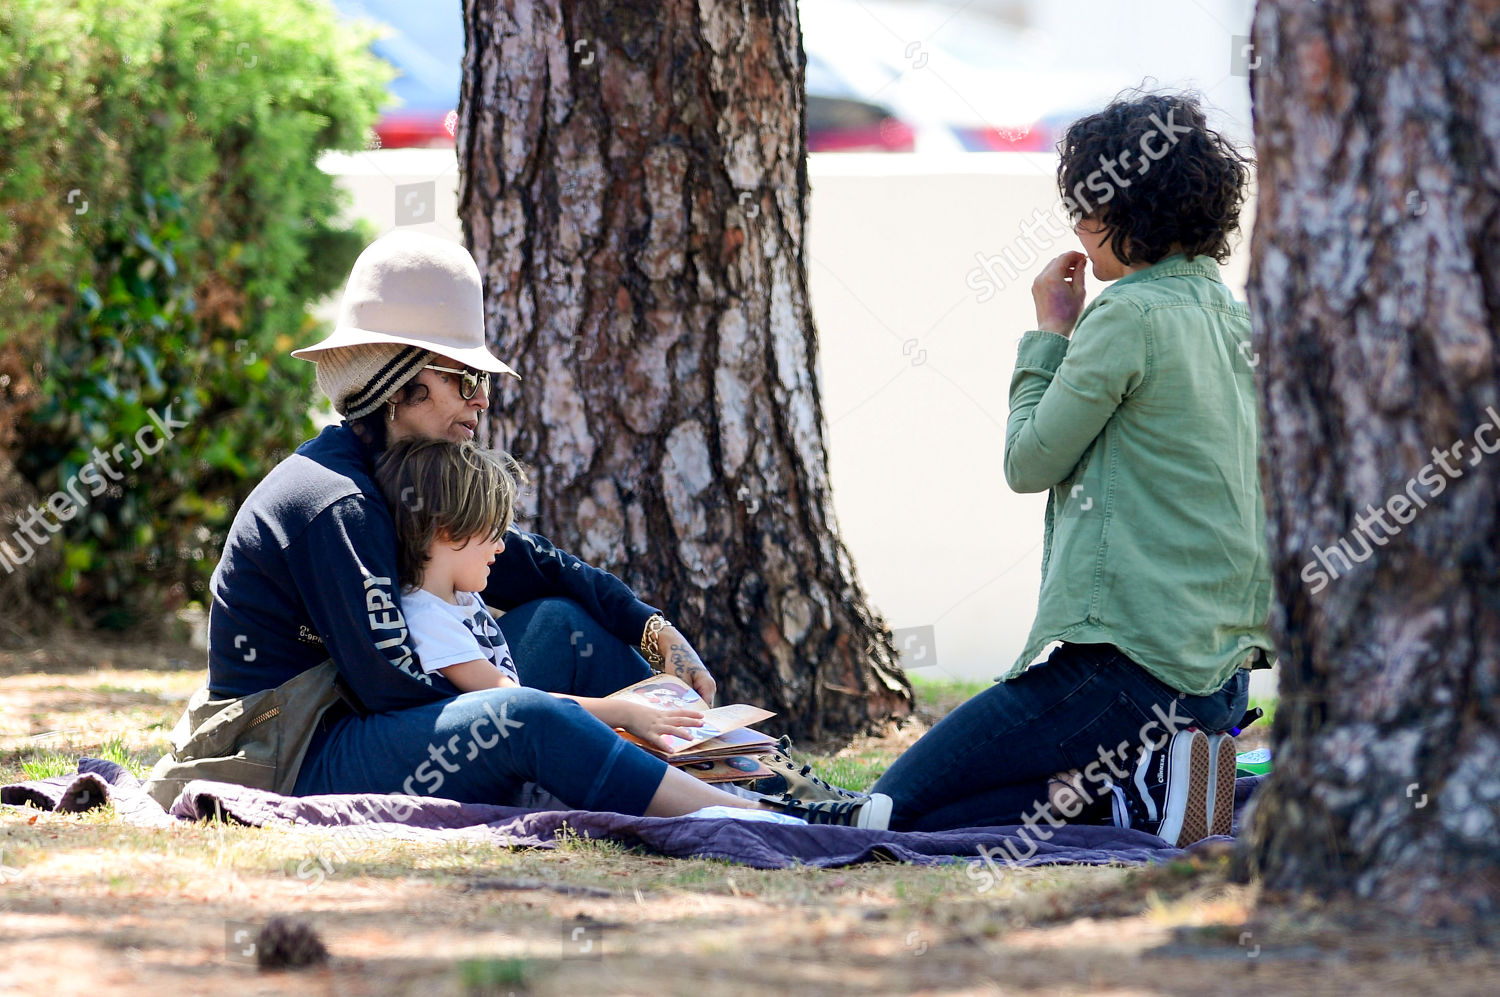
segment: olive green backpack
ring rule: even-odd
[[[318,721],[341,698],[335,687],[336,667],[330,659],[275,688],[241,698],[212,699],[206,686],[196,691],[171,735],[173,750],[155,763],[144,788],[164,809],[170,809],[185,785],[195,779],[229,782],[289,796]]]

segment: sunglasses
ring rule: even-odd
[[[476,372],[466,369],[458,369],[435,365],[426,365],[423,369],[427,369],[461,376],[459,392],[462,399],[467,401],[473,398],[482,387],[487,397],[489,395],[491,375],[487,372]]]

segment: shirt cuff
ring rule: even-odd
[[[420,663],[424,672],[429,675],[435,674],[445,668],[470,661],[482,661],[488,664],[492,664],[481,647],[475,653],[464,651],[451,652],[445,655],[429,655],[420,659]]]
[[[639,650],[647,621],[654,615],[661,614],[662,611],[637,599],[634,606],[627,610],[625,614],[627,633],[616,632],[616,636],[632,648]]]
[[[1030,369],[1055,373],[1066,354],[1071,341],[1066,337],[1043,330],[1033,330],[1025,332],[1021,339],[1018,350],[1017,370]]]

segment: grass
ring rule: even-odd
[[[78,752],[66,752],[53,749],[44,749],[32,757],[20,763],[23,776],[29,780],[39,780],[55,776],[72,774],[77,771]],[[110,737],[89,752],[90,756],[114,762],[123,766],[137,778],[142,780],[155,761],[155,757],[148,761],[141,755],[131,750],[125,737],[117,734]]]
[[[934,716],[943,716],[961,703],[993,685],[993,681],[981,680],[963,680],[951,678],[933,678],[918,674],[908,674],[920,706]]]
[[[1269,729],[1274,721],[1277,704],[1276,697],[1252,697],[1249,702],[1249,708],[1261,708],[1264,712],[1264,717],[1257,722],[1256,726]]]
[[[1263,985],[1237,943],[1252,912],[1253,888],[1227,883],[1222,855],[1151,868],[1042,866],[981,879],[969,863],[932,866],[869,862],[844,868],[756,869],[723,861],[667,858],[626,842],[563,833],[552,850],[509,848],[489,840],[400,841],[315,829],[206,822],[151,831],[126,825],[108,806],[73,815],[0,806],[0,959],[27,967],[30,992],[72,992],[101,965],[114,975],[98,989],[152,994],[225,990],[265,993],[365,992],[466,995],[797,992],[866,993],[1090,992],[1107,982],[1121,992],[1158,992],[1169,977],[1175,992],[1191,989],[1251,993]],[[0,782],[69,773],[80,754],[113,759],[141,776],[156,759],[202,670],[147,667],[7,671],[0,658]],[[257,925],[278,914],[314,925],[334,957],[326,971],[256,975],[227,955],[227,923]],[[853,789],[868,786],[914,734],[861,739],[838,751],[805,755],[824,778]],[[1278,961],[1276,987],[1282,992],[1353,990],[1364,984],[1363,966]],[[916,680],[923,716],[939,715],[990,683]],[[1421,992],[1425,978],[1386,975],[1384,992]],[[1141,955],[1168,945],[1208,950],[1209,959]],[[587,957],[568,945],[574,932],[599,944]],[[1256,925],[1255,941],[1274,953],[1277,935]]]
[[[488,997],[513,992],[517,988],[526,989],[535,971],[527,960],[511,958],[507,959],[490,959],[464,960],[458,964],[459,983],[464,994],[474,997]]]
[[[812,765],[815,774],[836,786],[857,791],[863,791],[876,781],[889,765],[891,760],[888,753],[868,751],[862,753],[830,755],[807,754],[804,759]]]
[[[189,692],[201,678],[201,672],[187,671],[179,673],[159,672],[111,673],[92,682],[79,682],[78,677],[34,675],[7,680],[22,684],[33,693],[80,700],[127,701],[127,708],[113,710],[114,730],[90,722],[91,739],[77,723],[76,710],[33,713],[32,724],[55,730],[54,734],[0,737],[0,778],[37,780],[74,772],[77,758],[84,754],[117,762],[142,779],[159,757],[169,749],[167,737]],[[893,758],[892,746],[878,739],[866,739],[835,753],[799,752],[821,778],[846,789],[865,790],[881,776]],[[993,684],[989,681],[941,679],[914,674],[912,681],[922,717],[937,718]],[[1275,699],[1252,699],[1252,704],[1266,710],[1266,719],[1256,726],[1268,731],[1275,708]]]

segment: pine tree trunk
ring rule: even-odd
[[[466,238],[486,279],[488,320],[499,333],[496,349],[525,379],[501,390],[490,420],[491,437],[535,470],[534,527],[590,562],[613,571],[668,613],[720,680],[720,701],[750,701],[778,711],[787,729],[805,737],[851,731],[910,709],[910,687],[895,661],[888,631],[867,603],[833,519],[805,264],[807,182],[802,53],[794,0],[626,0],[465,0],[467,47],[459,117],[460,211]]]
[[[1486,453],[1500,437],[1497,349],[1500,303],[1500,11],[1493,2],[1417,0],[1262,0],[1256,13],[1252,64],[1259,188],[1250,291],[1261,370],[1268,539],[1280,606],[1274,623],[1282,661],[1281,694],[1274,732],[1276,770],[1257,809],[1250,848],[1269,888],[1358,897],[1433,924],[1494,914],[1500,902],[1500,523],[1500,454]]]

